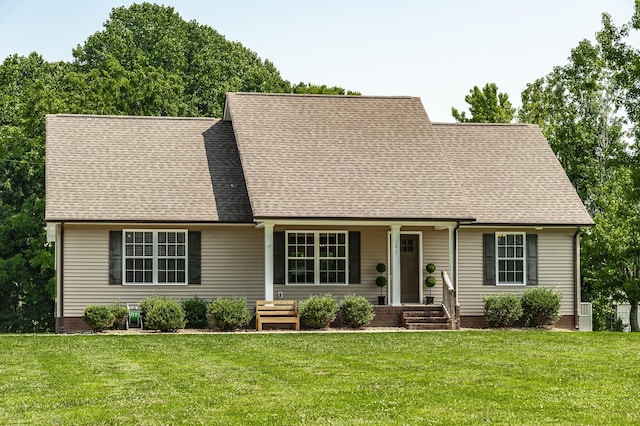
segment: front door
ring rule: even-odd
[[[420,269],[419,252],[419,235],[411,234],[402,234],[400,237],[401,289],[401,303],[420,303],[420,282],[419,275]]]

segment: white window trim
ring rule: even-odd
[[[189,279],[189,273],[188,269],[189,265],[189,256],[188,252],[189,244],[188,238],[189,234],[187,229],[122,229],[122,283],[126,286],[150,286],[154,285],[165,286],[187,286]],[[185,235],[185,253],[184,257],[185,261],[185,282],[167,283],[162,283],[158,282],[158,232],[183,232]],[[150,283],[127,282],[126,277],[126,262],[127,258],[126,253],[126,232],[150,232],[153,234],[152,241],[153,252],[152,269],[152,282]]]
[[[285,285],[292,286],[345,286],[349,285],[349,232],[344,230],[287,230],[285,233]],[[289,249],[288,237],[290,233],[309,233],[314,234],[314,283],[289,283]],[[345,283],[320,283],[320,265],[319,234],[323,233],[331,234],[332,233],[345,235]]]
[[[495,234],[495,270],[496,286],[517,286],[519,287],[527,285],[527,247],[526,232],[518,232],[496,231]],[[500,274],[499,263],[501,259],[498,254],[499,253],[498,240],[498,235],[521,235],[523,238],[523,254],[522,258],[523,264],[523,283],[505,282],[500,282]],[[521,258],[507,258],[503,258],[504,259],[514,260],[518,260]]]

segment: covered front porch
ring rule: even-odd
[[[264,232],[264,300],[291,299],[302,300],[313,294],[332,294],[339,300],[346,294],[351,293],[363,296],[373,304],[377,316],[371,326],[409,326],[416,323],[442,322],[444,316],[449,328],[457,328],[456,316],[459,312],[456,293],[456,244],[458,224],[454,222],[411,222],[288,220],[258,222],[257,227]],[[375,281],[383,275],[387,285],[378,288]],[[436,281],[436,286],[428,287],[424,284],[428,277]],[[429,263],[435,265],[435,271],[429,272],[426,267]],[[385,264],[385,272],[378,272],[377,265]]]

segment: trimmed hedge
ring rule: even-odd
[[[525,290],[522,294],[521,299],[521,303],[523,311],[522,317],[526,326],[533,327],[537,327],[545,325],[551,325],[559,319],[559,314],[562,296],[560,292],[547,288],[538,287]]]
[[[375,314],[371,305],[364,297],[349,293],[343,299],[340,305],[340,308],[343,314],[343,323],[347,326],[353,328],[360,328],[370,324],[375,316]]]
[[[113,326],[116,319],[113,310],[111,306],[97,305],[90,305],[85,307],[82,319],[95,331],[102,331],[110,328]]]
[[[486,319],[489,327],[509,327],[514,325],[520,318],[523,312],[520,300],[518,296],[506,293],[498,296],[494,295],[491,295],[483,297],[484,313]]]
[[[140,304],[141,309],[144,319],[144,324],[146,329],[157,330],[165,332],[170,331],[176,331],[184,328],[186,324],[185,315],[181,304],[175,300],[165,297],[153,296],[142,300]]]
[[[207,328],[208,323],[207,316],[207,301],[206,301],[197,297],[183,301],[182,306],[185,313],[186,324],[186,328],[202,329]]]
[[[299,305],[300,317],[303,324],[309,328],[318,329],[327,328],[331,322],[335,320],[338,309],[338,304],[335,298],[329,294],[321,295],[310,296],[308,299],[302,301]]]
[[[231,331],[248,325],[251,319],[251,315],[246,306],[246,298],[242,297],[219,297],[211,302],[207,307],[207,316],[209,327],[213,329],[217,328],[223,331]]]

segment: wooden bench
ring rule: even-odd
[[[257,331],[262,331],[263,324],[273,324],[277,323],[294,324],[296,332],[300,329],[300,315],[297,308],[297,301],[276,300],[278,301],[256,301],[256,327]]]

